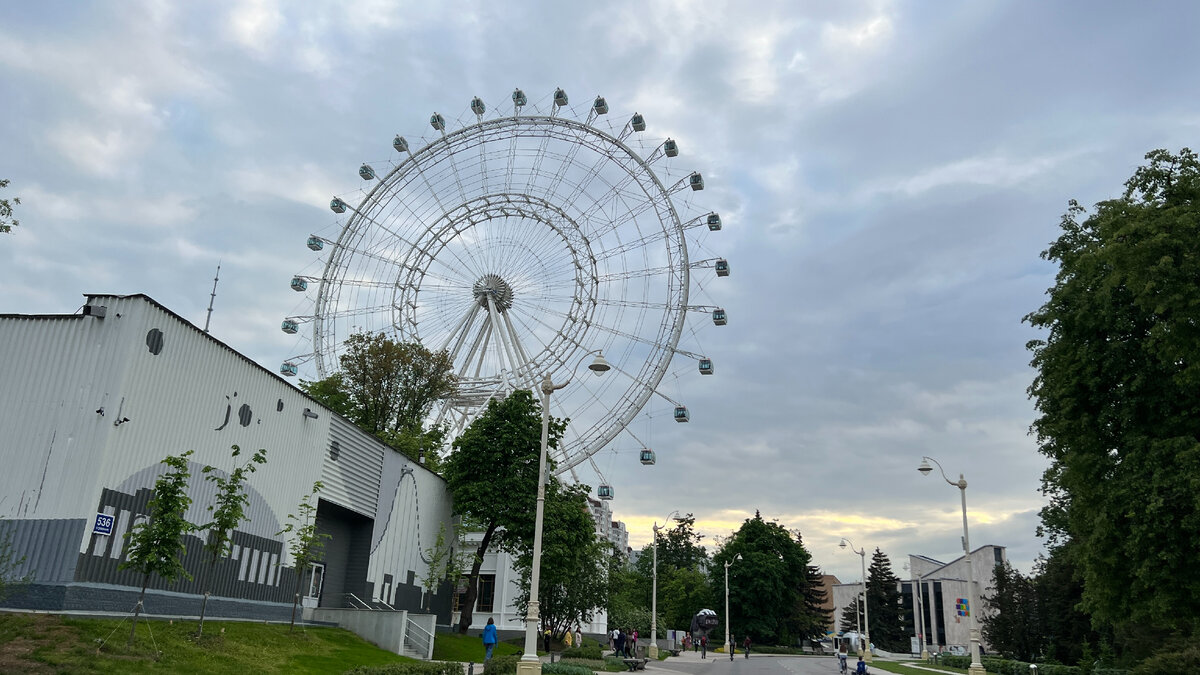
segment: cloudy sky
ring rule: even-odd
[[[1147,150],[1198,145],[1200,90],[1194,86],[1200,7],[1192,3],[828,2],[391,2],[130,2],[7,3],[0,11],[0,176],[13,182],[0,196],[21,196],[18,230],[0,239],[5,285],[0,312],[73,313],[85,292],[144,293],[203,326],[214,269],[222,265],[212,334],[272,370],[297,347],[278,325],[298,304],[286,281],[310,260],[303,238],[333,223],[328,198],[356,186],[358,164],[387,155],[393,133],[422,137],[432,110],[461,120],[472,95],[503,104],[515,85],[542,101],[559,86],[585,104],[598,92],[620,113],[643,112],[659,133],[680,139],[689,163],[706,176],[705,208],[722,212],[727,227],[705,244],[730,260],[734,274],[704,287],[705,302],[728,307],[731,324],[703,332],[703,348],[718,364],[717,376],[676,381],[693,415],[686,426],[656,413],[640,423],[659,455],[656,467],[641,467],[631,453],[603,453],[596,458],[619,494],[612,506],[639,545],[672,509],[694,513],[711,542],[756,512],[802,532],[819,565],[847,582],[859,578],[859,560],[836,547],[840,537],[884,550],[899,566],[909,552],[950,560],[959,552],[959,496],[954,488],[914,470],[925,453],[968,478],[972,544],[1007,545],[1011,561],[1028,572],[1042,547],[1035,534],[1043,461],[1027,431],[1033,415],[1026,341],[1038,337],[1020,319],[1041,304],[1055,270],[1040,258],[1070,197],[1088,205],[1117,194]]]

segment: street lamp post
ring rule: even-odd
[[[865,650],[860,650],[860,652],[865,651],[863,658],[865,662],[872,662],[871,645],[869,634],[869,614],[867,598],[866,573],[865,556],[866,552],[865,547],[861,549],[856,549],[852,542],[848,539],[843,537],[839,546],[844,549],[848,547],[854,553],[860,555],[862,566],[863,602],[863,632],[861,637],[865,644]]]
[[[951,481],[938,461],[924,455],[918,470],[924,475],[929,475],[933,469],[928,462],[936,464],[945,481],[952,486],[959,488],[961,499],[963,527],[963,546],[968,580],[968,622],[971,654],[971,663],[968,670],[968,675],[985,675],[985,670],[981,664],[980,655],[981,648],[979,631],[975,617],[975,613],[978,608],[969,541],[966,500],[965,493],[967,486],[967,482],[961,472],[958,481]]]
[[[918,638],[921,646],[921,660],[928,660],[929,654],[926,646],[925,629],[923,621],[923,607],[920,575],[906,563],[905,568],[910,570],[910,578],[913,582],[916,607]]]
[[[535,527],[526,623],[524,653],[517,665],[517,675],[541,675],[541,663],[537,655],[537,633],[539,618],[539,608],[538,595],[542,546],[548,441],[550,396],[553,392],[570,384],[570,379],[560,384],[554,384],[551,380],[550,375],[546,373],[541,384],[542,400],[542,421],[537,495],[535,517]],[[585,353],[584,358],[594,353],[598,355],[588,367],[598,376],[609,370],[610,366],[598,349]],[[583,363],[582,359],[576,366],[575,371]]]
[[[653,532],[653,564],[652,587],[652,618],[650,642],[648,649],[648,655],[650,659],[655,660],[658,658],[658,653],[656,623],[657,615],[656,605],[657,595],[657,535],[660,528],[655,520],[652,528]],[[671,512],[664,521],[669,521],[672,516],[678,515],[678,510]]]
[[[732,649],[730,643],[729,597],[729,569],[733,563],[742,559],[742,555],[739,553],[733,558],[724,562],[725,580],[725,641],[726,649],[730,650],[732,656]]]

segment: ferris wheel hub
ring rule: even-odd
[[[503,278],[496,274],[490,273],[484,275],[473,284],[472,292],[477,302],[486,310],[489,305],[488,300],[489,296],[496,305],[498,311],[503,312],[511,308],[513,303],[513,292],[511,287]]]

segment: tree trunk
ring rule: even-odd
[[[460,612],[459,633],[465,635],[468,631],[472,622],[474,605],[477,598],[478,579],[484,555],[497,527],[497,523],[491,523],[486,530],[478,548],[472,567],[471,572],[468,576],[468,584],[465,598],[460,605]]]
[[[197,637],[202,637],[207,604],[210,594],[210,590],[205,590],[200,615]],[[204,583],[204,587],[211,583],[212,572],[215,566],[216,556],[214,553],[209,565]]]
[[[297,578],[294,596],[293,607],[291,617],[291,622],[289,632],[294,630],[296,610],[300,597],[300,593],[304,572],[303,570],[298,570]]]
[[[127,643],[127,647],[132,645],[135,635],[136,624],[142,608],[145,592],[148,585],[149,573],[145,573],[144,578],[143,585],[140,592],[138,601],[135,607],[133,620],[131,626],[131,631]]]

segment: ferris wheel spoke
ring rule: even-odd
[[[455,339],[455,346],[450,353],[451,362],[453,363],[469,332],[474,319],[480,308],[478,302],[471,302],[469,307],[464,315],[452,330],[448,332],[441,346],[440,352],[448,350],[451,341]]]

